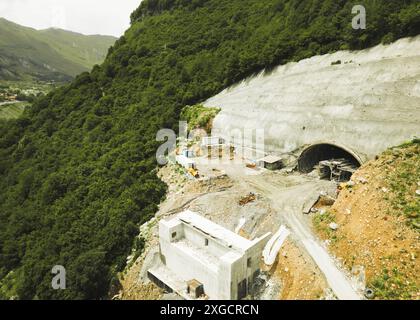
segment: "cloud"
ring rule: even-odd
[[[130,16],[131,12],[139,6],[141,0],[0,0],[0,16],[19,24],[39,29],[43,29],[52,27],[56,27],[86,34],[102,34],[120,36],[129,26]]]

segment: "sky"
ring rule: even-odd
[[[129,26],[130,22],[130,15],[139,5],[142,0],[0,0],[0,16],[6,19],[25,26],[32,27],[36,29],[44,29],[52,27],[64,29],[89,35],[93,34],[112,35],[118,37],[122,35]]]

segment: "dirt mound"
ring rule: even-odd
[[[282,284],[282,289],[279,298],[281,300],[316,300],[324,298],[326,289],[328,286],[324,278],[311,258],[306,255],[304,251],[300,250],[294,243],[287,239],[282,248],[275,271],[274,276],[279,278]]]
[[[375,299],[420,299],[419,280],[420,268],[418,260],[419,250],[419,229],[418,229],[420,205],[418,190],[420,186],[420,144],[416,141],[405,145],[388,150],[375,160],[366,164],[353,175],[352,179],[343,189],[334,205],[326,211],[318,211],[313,220],[315,227],[323,239],[327,239],[331,250],[349,270],[362,269],[365,274],[367,287],[374,290]]]

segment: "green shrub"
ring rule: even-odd
[[[212,127],[212,121],[221,110],[218,108],[205,107],[200,104],[192,106],[186,106],[182,111],[180,117],[181,120],[187,121],[188,125],[188,129],[190,130],[198,128],[205,129],[210,134]]]

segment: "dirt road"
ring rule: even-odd
[[[337,267],[335,262],[329,254],[327,250],[321,245],[319,240],[314,237],[308,222],[308,218],[302,213],[303,208],[314,202],[319,196],[320,192],[331,186],[331,182],[318,180],[312,181],[304,181],[307,179],[302,177],[303,183],[292,187],[279,187],[279,185],[262,176],[245,176],[244,178],[247,183],[256,188],[259,192],[272,201],[274,207],[282,217],[292,232],[293,236],[303,247],[309,254],[323,273],[329,285],[339,300],[358,300],[362,298],[352,286],[350,281],[344,273]],[[301,180],[296,176],[297,180]]]
[[[279,225],[285,224],[291,229],[292,236],[298,245],[310,255],[324,275],[328,284],[338,299],[345,300],[358,300],[363,298],[353,287],[350,280],[342,270],[337,266],[335,262],[319,239],[315,237],[311,229],[310,218],[306,215],[302,213],[311,207],[318,198],[321,192],[334,192],[336,187],[334,183],[305,175],[295,174],[285,175],[272,173],[264,174],[256,174],[251,170],[242,168],[243,166],[225,164],[218,169],[222,169],[237,183],[250,190],[253,190],[270,200],[274,209],[276,210],[278,219],[275,223]]]

